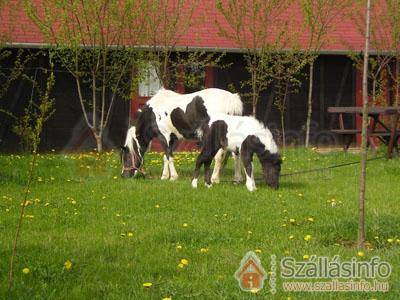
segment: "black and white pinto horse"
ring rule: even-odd
[[[246,186],[249,191],[253,191],[256,189],[254,177],[253,158],[255,153],[258,157],[261,163],[265,182],[271,187],[275,189],[279,188],[279,178],[282,161],[278,152],[278,148],[269,129],[259,121],[253,117],[245,116],[239,116],[215,113],[209,114],[205,106],[205,101],[199,96],[195,96],[185,110],[176,107],[171,113],[171,121],[184,137],[189,137],[196,138],[202,141],[202,149],[196,161],[196,165],[192,182],[192,186],[196,189],[201,166],[204,165],[205,172],[205,183],[207,187],[211,187],[213,181],[210,171],[210,166],[213,158],[219,153],[228,151],[232,152],[235,159],[235,172],[236,176],[240,176],[240,158],[243,162],[246,175]],[[221,163],[216,159],[214,174],[219,174]]]
[[[190,94],[181,94],[168,90],[162,88],[137,112],[133,126],[128,130],[125,143],[121,150],[121,158],[123,165],[121,176],[126,177],[134,176],[140,169],[144,162],[144,155],[149,148],[153,138],[159,138],[165,153],[163,157],[164,164],[161,179],[177,180],[178,176],[174,164],[173,155],[173,151],[178,140],[185,139],[197,139],[201,141],[201,126],[206,118],[210,115],[222,113],[228,115],[242,115],[243,108],[243,104],[238,94],[233,94],[224,90],[213,88],[206,89]],[[219,182],[219,172],[221,164],[225,154],[222,148],[215,157],[216,163],[216,167],[212,177],[213,182]],[[235,175],[235,180],[240,181],[241,177],[240,173]]]
[[[207,187],[211,187],[212,183],[210,176],[210,165],[213,158],[220,149],[228,150],[239,156],[243,162],[246,178],[246,187],[251,192],[256,190],[254,177],[253,158],[253,154],[257,155],[261,163],[264,179],[269,186],[275,189],[279,188],[279,178],[282,161],[278,152],[277,146],[269,129],[253,117],[245,116],[233,116],[220,114],[222,115],[211,115],[207,122],[202,124],[200,129],[196,130],[198,134],[202,135],[203,143],[203,147],[196,161],[196,165],[192,182],[192,186],[196,189],[201,166],[204,165],[205,172],[205,183]],[[235,173],[241,171],[236,169],[241,165],[236,165]]]

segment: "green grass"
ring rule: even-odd
[[[176,164],[180,179],[176,182],[160,181],[162,156],[153,153],[146,156],[147,179],[119,179],[120,168],[117,153],[109,153],[99,156],[88,154],[48,154],[40,157],[30,195],[31,204],[26,207],[22,233],[15,265],[15,283],[11,294],[7,293],[7,276],[10,252],[28,170],[29,156],[0,156],[0,297],[11,299],[23,298],[78,299],[161,299],[168,296],[174,299],[260,299],[272,296],[267,287],[253,295],[241,291],[233,275],[245,253],[250,250],[261,249],[260,257],[265,269],[269,270],[270,254],[276,254],[278,259],[290,255],[302,261],[304,254],[329,256],[340,255],[343,260],[358,255],[354,244],[357,234],[357,212],[359,164],[321,172],[282,177],[280,190],[274,191],[259,182],[257,192],[249,193],[243,184],[238,186],[225,182],[208,189],[200,182],[197,190],[191,189],[190,178],[193,170],[195,154],[185,153],[176,155]],[[282,280],[278,278],[278,292],[273,299],[400,299],[400,244],[396,242],[400,235],[399,199],[400,191],[400,163],[398,159],[371,161],[368,166],[366,218],[368,247],[362,259],[367,260],[376,255],[391,263],[390,293],[285,293],[281,288]],[[358,156],[341,152],[324,154],[299,149],[286,151],[282,172],[285,173],[357,160]],[[232,179],[231,161],[223,172],[223,180]],[[182,258],[190,262],[183,268],[177,267]],[[73,267],[67,271],[63,265],[69,259]],[[143,288],[144,282],[152,282],[152,288]],[[308,243],[303,239],[308,234],[313,237]],[[30,274],[23,274],[22,268],[30,268]],[[209,249],[206,253],[200,252],[201,248]],[[291,224],[290,219],[295,219],[295,224]],[[315,222],[307,221],[311,216]]]

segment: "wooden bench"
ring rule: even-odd
[[[397,127],[400,112],[398,107],[370,107],[368,110],[368,114],[371,119],[368,128],[368,145],[375,147],[373,137],[376,137],[384,143],[388,145],[388,155],[390,158],[393,147],[394,146],[398,151],[397,142],[400,136],[400,131]],[[345,114],[358,115],[362,115],[362,107],[329,107],[327,112],[338,114],[339,125],[339,129],[331,129],[331,132],[341,135],[343,139],[344,148],[345,152],[349,147],[354,136],[361,133],[361,129],[351,129],[345,128],[343,116]],[[394,116],[392,120],[391,129],[380,120],[381,115],[387,115]],[[380,125],[380,128],[376,129],[377,125]]]

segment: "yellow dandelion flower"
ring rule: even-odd
[[[296,222],[296,220],[294,218],[290,218],[289,222],[292,224],[295,224]]]
[[[180,268],[184,268],[184,265],[181,263],[179,263],[178,266]]]
[[[262,253],[262,250],[261,249],[257,249],[254,251],[258,254]]]
[[[64,262],[64,267],[66,270],[70,270],[72,267],[72,262],[69,260],[68,260]]]
[[[394,239],[390,238],[388,238],[387,241],[389,243],[393,243]]]
[[[177,249],[179,250],[183,248],[182,247],[181,245],[177,245],[176,248]]]
[[[156,203],[155,208],[160,208],[160,206],[161,205],[157,204]]]
[[[30,273],[30,269],[26,267],[22,269],[22,273],[26,275]]]
[[[147,283],[143,283],[143,287],[148,288],[150,288],[153,284],[150,282],[145,282]]]
[[[303,194],[302,193],[298,193],[299,198],[300,197],[303,197]]]
[[[366,254],[362,251],[358,251],[357,254],[359,257],[364,257],[365,255]]]
[[[314,218],[313,217],[309,217],[308,219],[307,217],[307,221],[312,222],[314,222]]]
[[[295,236],[291,235],[289,237],[290,240],[294,239],[294,237]]]
[[[133,233],[132,232],[128,232],[128,237],[132,237],[133,235]]]
[[[166,297],[162,298],[162,300],[171,300],[173,298],[169,297]]]
[[[182,225],[184,228],[188,227],[188,224],[187,223],[183,223]]]
[[[308,254],[304,254],[303,257],[304,260],[308,260],[309,259],[309,255]]]
[[[254,288],[253,288],[249,291],[252,293],[257,293],[259,290],[260,289]]]
[[[184,265],[188,265],[189,261],[186,259],[181,259],[180,263]]]
[[[119,177],[116,176],[114,176],[113,179],[115,180]]]
[[[202,253],[207,253],[208,252],[208,248],[201,248],[200,251]]]
[[[308,236],[307,234],[304,238],[304,240],[308,242],[309,241],[312,239],[312,236],[308,234]]]

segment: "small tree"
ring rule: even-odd
[[[234,42],[239,48],[244,50],[244,56],[246,64],[246,69],[250,75],[250,79],[243,82],[241,87],[249,87],[252,106],[252,113],[255,117],[257,105],[261,92],[267,89],[273,79],[274,59],[274,54],[283,49],[287,41],[287,22],[284,17],[284,13],[291,2],[290,0],[226,0],[228,1],[217,0],[216,5],[218,10],[223,17],[222,21],[215,21],[220,35]]]
[[[368,57],[369,62],[368,75],[372,82],[371,96],[374,104],[378,104],[380,101],[379,96],[387,92],[387,83],[390,78],[393,83],[393,87],[394,103],[399,103],[399,98],[400,76],[399,72],[400,68],[400,2],[393,0],[389,0],[371,5],[370,43],[371,53]],[[356,2],[357,8],[353,10],[350,15],[359,33],[365,36],[365,30],[366,16],[363,12],[364,1]],[[362,71],[364,63],[363,57],[354,51],[349,54],[358,70]]]
[[[30,99],[30,104],[28,109],[26,109],[24,114],[18,121],[16,126],[27,133],[25,138],[29,147],[27,150],[31,153],[31,156],[27,180],[24,188],[23,199],[18,219],[10,257],[9,268],[8,288],[10,292],[13,285],[14,277],[14,263],[17,253],[18,243],[22,232],[23,218],[28,199],[29,194],[31,191],[31,184],[33,180],[34,174],[37,164],[36,162],[39,154],[38,151],[44,124],[54,111],[53,107],[54,99],[50,96],[55,83],[53,58],[53,54],[50,52],[49,61],[49,69],[43,70],[43,71],[47,78],[44,86],[39,85],[35,77],[23,75],[24,78],[31,82],[35,90],[36,90],[35,99]]]
[[[146,39],[145,43],[149,46],[150,50],[147,54],[147,59],[156,72],[158,78],[164,87],[169,88],[174,88],[173,85],[177,81],[190,87],[201,85],[199,81],[200,74],[196,72],[192,72],[186,69],[194,69],[201,70],[208,66],[220,66],[222,55],[211,52],[200,51],[193,49],[186,49],[180,46],[182,39],[192,28],[204,22],[204,12],[198,8],[200,0],[148,0],[146,5],[145,20]]]
[[[393,83],[394,105],[400,105],[400,2],[396,0],[387,0],[381,5],[376,7],[377,12],[372,21],[371,28],[371,43],[373,48],[386,50],[386,55],[390,57],[390,65],[386,68]]]
[[[42,0],[34,4],[30,1],[24,0],[27,14],[36,24],[50,44],[54,46],[54,50],[59,61],[72,75],[76,83],[78,97],[85,122],[95,138],[98,152],[102,152],[103,144],[103,134],[110,121],[113,106],[117,97],[129,98],[138,77],[134,70],[140,70],[139,66],[142,62],[142,55],[140,51],[125,45],[132,44],[137,45],[141,43],[143,37],[144,27],[142,12],[146,1],[134,0],[121,2],[117,0],[65,1]]]
[[[358,236],[358,247],[363,248],[365,241],[365,200],[366,178],[367,150],[367,139],[368,117],[368,62],[369,50],[370,28],[370,21],[371,1],[367,0],[365,36],[364,62],[363,75],[363,104],[362,133],[361,156],[361,167],[359,189],[359,213]]]
[[[300,2],[305,25],[308,30],[308,39],[306,51],[309,53],[309,87],[306,126],[305,147],[309,147],[310,128],[312,113],[312,104],[314,65],[321,49],[325,46],[328,41],[328,33],[333,30],[334,25],[340,20],[340,14],[353,2],[348,0],[301,0]]]
[[[282,143],[283,150],[286,148],[285,129],[285,114],[290,94],[297,93],[301,85],[300,77],[303,69],[309,62],[307,53],[301,52],[295,49],[274,55],[276,63],[273,69],[274,78],[276,83],[275,88],[275,99],[274,103],[280,113]]]

